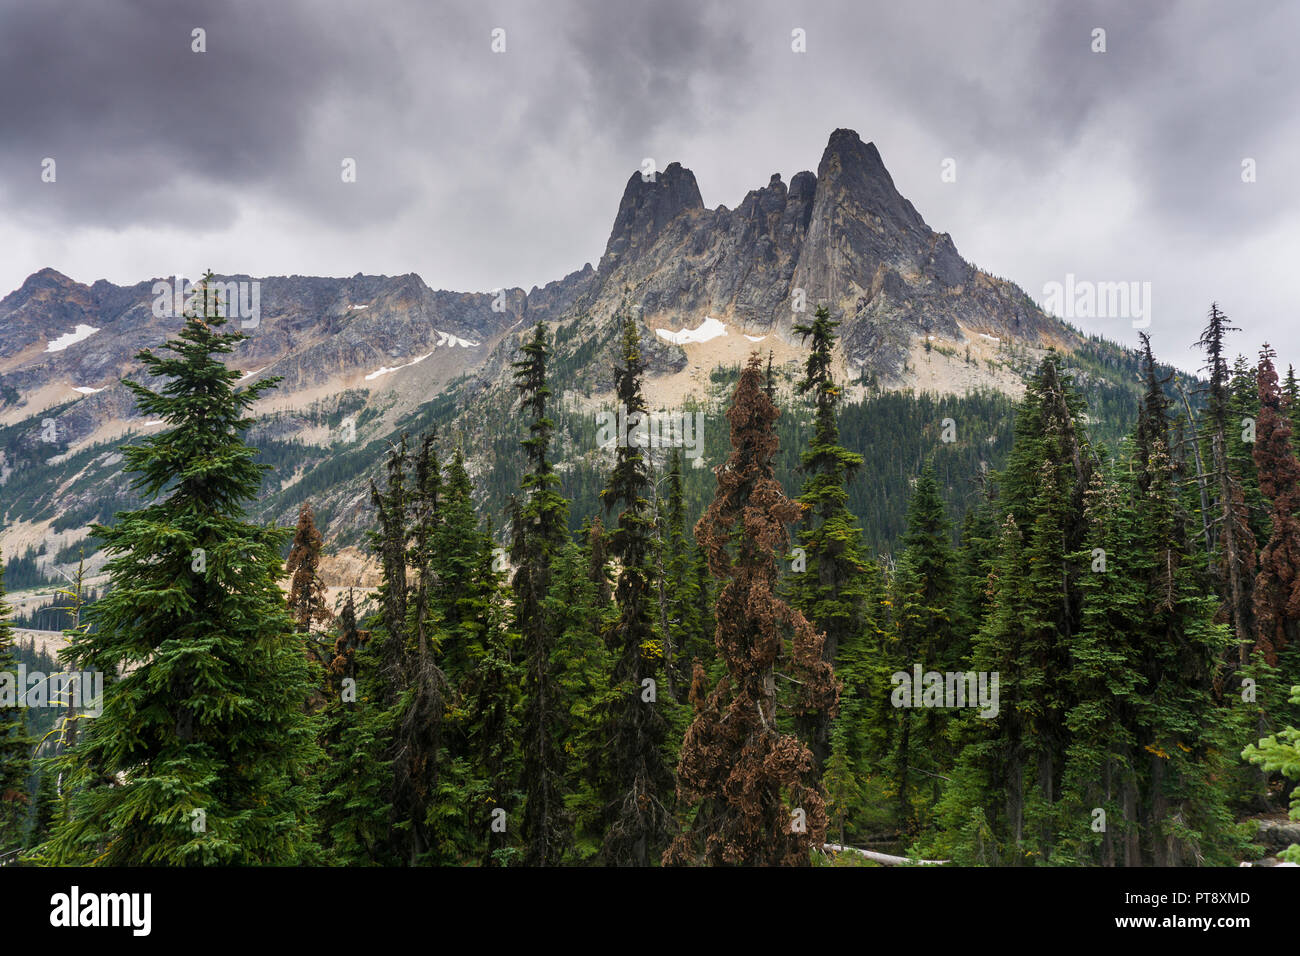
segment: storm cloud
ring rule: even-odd
[[[950,3],[472,2],[121,2],[47,1],[0,6],[0,295],[45,266],[87,283],[101,277],[123,283],[176,272],[339,275],[418,272],[431,286],[473,291],[545,283],[600,257],[627,176],[647,159],[691,167],[708,204],[733,206],[773,173],[815,169],[831,130],[849,126],[876,143],[898,186],[934,229],[950,233],[963,256],[1041,299],[1045,284],[1066,279],[1151,282],[1153,340],[1160,355],[1187,368],[1199,364],[1190,347],[1212,298],[1245,330],[1231,345],[1250,356],[1268,338],[1286,360],[1300,360],[1300,341],[1287,288],[1300,243],[1297,167],[1300,70],[1290,47],[1300,33],[1300,6],[1284,3]],[[1084,319],[1084,329],[1132,343],[1129,322]],[[41,181],[44,160],[55,160],[56,181]],[[207,52],[192,51],[194,29],[203,29]],[[356,162],[356,182],[343,182],[343,161]],[[807,52],[792,50],[792,31],[802,31]]]

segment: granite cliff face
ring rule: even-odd
[[[822,303],[841,319],[842,347],[849,365],[870,369],[888,380],[898,380],[912,340],[930,333],[958,340],[971,333],[1068,346],[1074,335],[1040,311],[1021,289],[983,273],[961,259],[949,235],[934,232],[895,186],[874,144],[863,143],[854,131],[841,129],[831,135],[816,173],[800,171],[787,184],[775,173],[766,187],[750,191],[735,210],[703,208],[693,173],[674,162],[651,182],[637,173],[628,181],[610,239],[587,299],[591,315],[601,319],[613,313],[625,296],[651,328],[696,327],[706,314],[753,334],[775,333],[788,340],[793,325]]]

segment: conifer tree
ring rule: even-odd
[[[689,688],[695,658],[707,663],[712,661],[712,635],[703,628],[699,612],[699,582],[696,577],[691,545],[686,533],[680,451],[673,448],[668,469],[667,538],[664,548],[665,607],[664,611],[675,651],[674,664],[676,670],[674,685],[682,703]]]
[[[327,605],[324,586],[319,574],[323,540],[315,525],[314,516],[310,503],[305,500],[301,506],[294,537],[284,569],[291,580],[288,601],[290,615],[306,646],[308,657],[314,668],[323,668],[328,654],[327,643],[319,634],[313,633],[313,627],[323,630],[334,618]],[[308,710],[315,712],[324,702],[318,690],[312,696]]]
[[[547,608],[556,633],[556,691],[558,698],[557,746],[565,774],[562,785],[566,814],[573,820],[575,857],[583,862],[594,858],[603,845],[605,820],[601,773],[605,762],[600,759],[606,733],[601,721],[618,692],[609,679],[613,663],[602,634],[612,623],[609,592],[602,599],[601,588],[609,586],[602,574],[592,575],[592,544],[601,545],[602,535],[599,524],[589,526],[584,546],[569,544],[555,556],[552,582],[547,598]]]
[[[327,626],[334,618],[328,607],[323,583],[319,575],[323,543],[322,536],[315,526],[314,513],[309,502],[304,501],[300,508],[298,522],[285,569],[290,578],[289,607],[292,619],[301,634],[308,635],[313,625]]]
[[[551,584],[553,556],[568,543],[568,503],[557,490],[561,481],[547,455],[555,424],[547,415],[547,401],[552,393],[547,385],[548,339],[545,324],[539,321],[530,340],[521,348],[524,358],[513,363],[515,384],[520,393],[523,411],[529,416],[529,437],[521,442],[527,454],[527,469],[520,483],[526,501],[513,507],[511,555],[517,566],[513,582],[516,630],[522,635],[525,666],[523,737],[523,777],[525,801],[522,831],[526,846],[524,863],[534,866],[552,865],[558,862],[570,837],[561,788],[564,774],[556,738],[560,717],[553,657],[555,634],[544,605]]]
[[[1256,446],[1260,408],[1256,366],[1239,354],[1232,366],[1228,387],[1225,439],[1228,466],[1240,487],[1245,505],[1245,519],[1257,544],[1267,539],[1269,532],[1268,507],[1260,488],[1260,483],[1253,451]]]
[[[1261,352],[1257,375],[1259,410],[1254,456],[1262,498],[1266,503],[1269,529],[1253,586],[1256,635],[1252,666],[1248,671],[1257,682],[1255,733],[1260,739],[1300,719],[1300,711],[1290,706],[1289,691],[1300,671],[1300,516],[1300,463],[1296,457],[1288,400],[1285,390],[1279,388],[1273,361],[1276,353],[1266,344]],[[1268,788],[1264,786],[1260,795],[1267,801]]]
[[[833,665],[842,651],[850,656],[861,651],[851,645],[865,641],[871,628],[870,616],[879,593],[863,552],[861,531],[847,504],[847,483],[862,464],[864,457],[841,446],[836,409],[842,396],[831,371],[836,323],[825,306],[818,306],[811,323],[795,325],[793,331],[811,343],[804,376],[795,387],[799,395],[811,394],[814,410],[813,429],[808,448],[801,453],[801,471],[806,475],[798,501],[804,510],[799,538],[804,550],[804,570],[792,576],[790,602],[824,635],[823,660]],[[830,748],[830,716],[817,711],[801,720],[800,733],[808,740],[818,769],[824,765]]]
[[[406,566],[415,573],[415,589],[409,603],[402,633],[404,640],[392,649],[401,670],[393,672],[402,695],[391,751],[394,784],[393,803],[395,837],[403,859],[410,864],[437,861],[439,833],[429,825],[429,813],[438,788],[444,719],[451,690],[436,657],[442,638],[434,602],[433,546],[440,519],[441,471],[434,449],[434,434],[424,435],[415,462],[415,483],[410,502],[409,530],[403,531],[404,540],[410,540]]]
[[[304,859],[312,831],[311,792],[305,775],[317,752],[302,704],[309,690],[306,656],[278,585],[287,530],[255,526],[244,519],[245,504],[256,496],[265,470],[242,437],[254,421],[245,414],[260,395],[279,381],[267,378],[236,392],[238,373],[218,361],[246,336],[227,331],[207,291],[211,273],[203,281],[178,337],[165,343],[171,358],[145,350],[137,354],[148,373],[163,383],[158,391],[125,380],[146,417],[162,419],[169,427],[124,449],[127,470],[147,505],[119,515],[114,527],[92,526],[109,556],[110,587],[89,612],[96,633],[75,635],[64,655],[75,668],[104,674],[103,713],[85,722],[76,745],[61,760],[71,811],[41,850],[42,859],[61,864],[292,864]]]
[[[742,373],[728,415],[733,450],[727,462],[717,469],[717,495],[694,529],[714,575],[726,582],[717,598],[715,645],[728,671],[708,693],[703,668],[696,666],[692,697],[697,711],[683,744],[678,771],[678,806],[695,808],[684,830],[665,854],[666,864],[809,865],[811,847],[823,844],[828,821],[811,752],[797,736],[779,730],[777,679],[799,681],[794,716],[835,708],[838,688],[831,666],[822,658],[822,638],[805,617],[777,597],[778,557],[788,549],[787,525],[799,518],[802,508],[785,496],[773,473],[778,444],[773,425],[780,414],[765,389],[761,358],[755,353]]]
[[[664,710],[673,703],[670,693],[659,697],[658,684],[664,677],[666,635],[655,633],[652,587],[653,514],[650,502],[651,481],[646,454],[634,435],[616,449],[616,462],[602,496],[607,511],[619,508],[618,524],[609,537],[610,554],[620,562],[615,594],[618,616],[605,637],[615,659],[612,681],[616,689],[606,719],[609,758],[606,800],[608,818],[602,857],[607,864],[645,866],[660,858],[672,834],[673,777],[664,751],[669,724]],[[631,422],[649,414],[642,390],[644,367],[635,319],[628,315],[623,322],[621,363],[615,369],[615,397]]]
[[[16,660],[13,653],[13,632],[8,619],[13,610],[5,599],[3,555],[0,555],[0,864],[11,862],[7,859],[22,845],[29,804],[28,784],[32,771],[32,757],[35,741],[27,731],[24,710],[17,706],[18,697],[27,689],[17,685]]]
[[[907,528],[892,587],[895,640],[890,652],[894,672],[912,673],[914,665],[920,664],[923,671],[959,671],[969,652],[969,640],[952,608],[956,605],[956,558],[951,542],[951,527],[940,495],[932,461],[918,477],[908,508]],[[891,759],[900,826],[914,834],[927,822],[928,807],[939,798],[939,785],[952,761],[947,738],[948,712],[940,708],[897,708],[894,718],[895,730]]]
[[[493,537],[489,522],[476,566],[467,584],[468,591],[480,595],[481,603],[461,621],[466,661],[466,675],[459,681],[455,719],[457,730],[449,772],[438,805],[440,827],[450,830],[457,861],[492,866],[508,866],[521,855],[518,827],[511,824],[511,815],[521,799],[520,708],[524,667],[518,658],[517,635],[506,626],[512,613],[504,601],[504,571],[491,544]]]
[[[397,855],[391,835],[392,787],[391,739],[396,709],[384,708],[385,691],[381,674],[381,657],[370,630],[359,627],[355,597],[350,589],[336,622],[337,638],[326,670],[327,696],[321,715],[321,741],[326,757],[320,768],[321,803],[318,811],[323,859],[329,864],[347,866],[397,865],[405,861]]]
[[[467,645],[487,624],[487,612],[496,590],[494,575],[483,573],[483,565],[493,551],[492,539],[480,526],[481,522],[473,500],[473,485],[467,470],[463,449],[458,445],[446,467],[442,493],[441,518],[432,537],[432,566],[434,577],[434,603],[446,635],[440,650],[440,664],[452,686],[458,686],[468,673]]]
[[[1273,363],[1275,352],[1266,344],[1260,354],[1258,370],[1258,393],[1260,408],[1257,428],[1258,434],[1253,451],[1261,492],[1270,505],[1271,534],[1260,554],[1254,588],[1254,610],[1257,636],[1255,646],[1270,665],[1276,665],[1278,652],[1295,641],[1300,625],[1300,504],[1300,463],[1293,448],[1291,426]]]
[[[1284,403],[1292,429],[1293,436],[1300,431],[1300,382],[1297,381],[1294,366],[1289,364],[1283,390]]]
[[[1015,864],[1035,862],[1049,857],[1055,840],[1054,803],[1058,799],[1069,738],[1065,720],[1074,697],[1068,679],[1069,648],[1079,629],[1080,604],[1078,555],[1085,543],[1084,495],[1091,481],[1093,458],[1080,422],[1083,400],[1063,373],[1058,355],[1050,352],[1029,384],[1016,416],[1015,443],[1005,472],[999,478],[998,512],[1002,515],[997,560],[989,579],[989,607],[972,647],[972,669],[998,675],[999,708],[993,717],[964,716],[967,740],[952,776],[959,782],[945,791],[939,814],[948,833],[963,832],[982,843],[979,855]],[[968,844],[956,856],[968,862],[977,854]]]
[[[1246,747],[1242,755],[1246,759],[1261,766],[1265,771],[1278,772],[1295,781],[1300,781],[1300,729],[1289,725],[1278,733],[1272,734]],[[1300,822],[1300,785],[1292,789],[1289,819]],[[1300,864],[1300,843],[1291,845],[1278,856],[1282,861]],[[1300,683],[1291,688],[1290,703],[1300,709]]]
[[[1206,428],[1217,495],[1216,510],[1222,553],[1215,568],[1221,581],[1227,617],[1237,641],[1239,666],[1245,666],[1255,639],[1251,590],[1255,569],[1256,541],[1252,532],[1241,482],[1232,469],[1228,447],[1230,376],[1224,353],[1224,341],[1227,333],[1240,330],[1227,324],[1227,318],[1214,303],[1211,307],[1207,324],[1197,344],[1205,350],[1209,372]]]

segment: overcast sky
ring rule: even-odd
[[[864,2],[729,2],[662,0],[395,2],[0,0],[0,296],[45,266],[87,283],[202,272],[329,275],[418,273],[432,287],[474,291],[546,283],[601,255],[624,183],[647,157],[693,169],[707,205],[736,207],[747,190],[816,166],[831,130],[848,126],[876,144],[896,183],[934,230],[950,233],[963,257],[1043,300],[1046,283],[1066,280],[1151,282],[1150,332],[1159,355],[1187,368],[1211,298],[1244,330],[1230,346],[1253,357],[1264,338],[1300,365],[1300,325],[1293,288],[1300,248],[1300,66],[1300,3]],[[1124,342],[1136,341],[1129,319],[1077,319],[1076,324]],[[342,182],[343,159],[356,160],[356,183]],[[205,30],[206,53],[192,52],[194,28]],[[55,159],[55,182],[41,182],[44,159]],[[805,31],[806,53],[791,50],[794,29]],[[943,182],[944,160],[955,160],[956,182]],[[505,52],[492,51],[495,28],[504,30]],[[1242,182],[1246,159],[1254,160],[1256,182]],[[1105,29],[1105,52],[1094,52],[1096,28]]]

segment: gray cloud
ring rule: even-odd
[[[47,265],[80,279],[131,282],[182,267],[259,274],[419,273],[433,286],[464,289],[543,283],[599,257],[626,177],[647,156],[692,167],[708,203],[733,205],[772,173],[815,168],[830,130],[846,125],[875,141],[900,188],[935,228],[952,234],[963,255],[1035,294],[1070,271],[1084,278],[1145,280],[1154,283],[1153,338],[1170,360],[1195,365],[1187,350],[1211,297],[1220,298],[1244,332],[1240,348],[1250,354],[1265,336],[1284,354],[1300,354],[1300,334],[1291,329],[1287,280],[1297,250],[1296,125],[1300,75],[1288,46],[1300,32],[1300,9],[1290,4],[995,2],[990,4],[817,2],[490,2],[347,4],[297,1],[209,3],[150,0],[104,5],[49,0],[0,9],[0,215],[5,223],[0,292]],[[40,183],[40,161],[50,155],[59,163],[57,184]],[[1092,330],[1133,342],[1133,329],[1098,321]],[[1248,156],[1258,163],[1258,183],[1242,184],[1239,164]],[[343,157],[357,159],[358,181],[344,185],[339,174]],[[190,30],[206,29],[208,53],[191,53]],[[791,52],[790,31],[806,29],[808,53]],[[956,158],[958,182],[941,182],[939,163]],[[1108,31],[1104,55],[1089,49],[1095,27]],[[489,49],[495,27],[506,29],[507,52]]]

